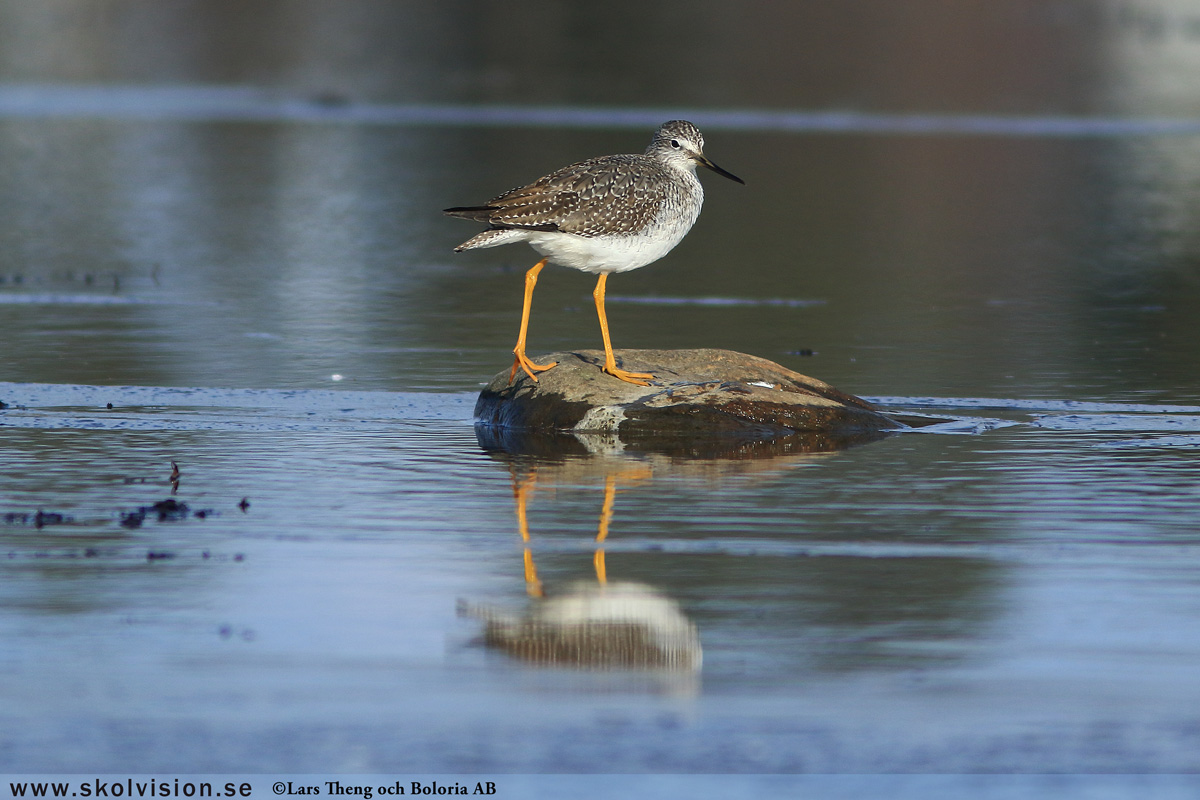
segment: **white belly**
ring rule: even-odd
[[[538,253],[549,258],[552,263],[592,273],[623,272],[639,268],[662,258],[680,242],[698,218],[699,210],[697,205],[694,214],[657,222],[638,235],[628,236],[605,236],[587,237],[553,231],[545,232],[527,232],[524,238]]]

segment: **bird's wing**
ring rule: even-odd
[[[638,231],[656,218],[663,201],[661,182],[654,179],[661,168],[640,156],[620,155],[593,159],[568,166],[525,186],[511,190],[489,201],[485,206],[450,210],[450,214],[489,223],[495,226],[539,230],[554,230],[586,236]]]

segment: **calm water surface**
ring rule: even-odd
[[[564,457],[511,455],[483,448],[470,424],[470,395],[93,388],[5,383],[4,443],[17,468],[4,474],[6,508],[63,514],[63,522],[10,518],[4,528],[4,613],[3,706],[25,733],[9,750],[15,762],[50,771],[118,763],[149,769],[291,769],[318,757],[334,771],[757,771],[1189,770],[1195,766],[1195,665],[1200,649],[1195,441],[1200,433],[1200,409],[1081,414],[1030,408],[961,413],[982,432],[910,433],[838,453],[779,453],[732,459],[615,453]],[[477,621],[456,617],[458,600],[520,614],[532,605],[522,564],[527,547],[548,598],[597,582],[597,549],[610,587],[633,582],[673,602],[699,631],[704,667],[694,671],[595,671],[530,667],[481,646]],[[208,514],[126,527],[121,516],[170,496]],[[596,543],[607,486],[614,505],[606,539]],[[521,542],[518,502],[525,505],[529,543]],[[173,494],[168,469],[174,459],[183,473]]]
[[[34,12],[0,7],[9,31],[41,32],[66,60],[40,62],[21,35],[2,34],[23,56],[0,66],[0,508],[0,766],[9,771],[598,772],[1172,773],[1200,770],[1200,366],[1196,135],[1141,135],[1099,120],[1195,119],[1200,110],[1176,78],[1197,47],[1188,9],[1135,3],[1098,12],[1074,3],[975,7],[953,31],[930,3],[902,23],[880,7],[775,20],[803,31],[813,61],[755,46],[738,62],[722,43],[777,37],[769,18],[724,22],[716,3],[691,16],[699,55],[677,52],[694,80],[646,83],[644,60],[606,71],[601,54],[613,33],[594,19],[548,15],[565,32],[589,28],[548,86],[543,61],[493,40],[488,16],[468,26],[431,3],[403,13],[369,5],[272,4],[234,23],[232,6],[212,4],[199,29],[171,12],[118,2],[90,23],[116,39],[157,31],[194,49],[101,59],[87,33]],[[629,452],[605,442],[491,441],[470,423],[475,391],[510,360],[528,248],[452,253],[477,227],[439,216],[588,155],[642,150],[655,124],[682,107],[709,134],[705,152],[748,184],[711,180],[701,223],[667,259],[610,281],[609,315],[616,347],[724,347],[767,357],[889,407],[944,417],[942,424],[836,453],[769,445],[725,455]],[[703,663],[694,669],[586,669],[537,666],[483,642],[484,624],[459,606],[520,618],[557,599],[586,596],[602,583],[638,595],[642,624],[694,626]],[[529,353],[599,346],[588,275],[550,269],[537,286]],[[445,105],[601,109],[588,123],[396,122]],[[721,114],[749,109],[867,111],[890,125],[782,130]],[[1032,120],[1024,133],[902,132],[913,114]],[[310,47],[245,52],[210,33],[285,21]],[[168,498],[189,506],[184,519],[131,516]],[[929,30],[943,30],[928,61],[909,56]],[[460,46],[453,70],[423,41]],[[669,16],[638,35],[673,42]],[[1099,121],[1062,136],[1060,117]],[[1027,797],[1041,785],[1009,784],[999,794]],[[972,65],[951,81],[939,58]],[[406,32],[400,50],[385,48],[387,30]],[[335,43],[362,42],[359,61]]]

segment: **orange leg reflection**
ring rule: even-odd
[[[615,494],[615,476],[609,474],[606,478],[604,499],[601,512],[596,540],[597,546],[594,556],[594,564],[597,580],[603,586],[607,581],[606,573],[605,554],[601,545],[607,537],[610,523],[612,518]]]
[[[618,476],[623,480],[635,482],[651,478],[653,469],[639,466],[606,475],[604,495],[595,541],[597,545],[593,560],[597,580],[602,586],[607,583],[605,554],[602,544],[606,540],[613,517]],[[530,545],[531,540],[527,517],[529,498],[535,487],[536,475],[532,473],[524,478],[517,476],[515,469],[512,474],[514,496],[519,533],[524,544],[524,574],[527,591],[533,597],[544,597],[543,585],[538,576]]]
[[[542,597],[544,593],[541,581],[539,580],[529,544],[530,540],[527,518],[528,495],[532,492],[535,480],[532,475],[524,481],[513,474],[513,487],[519,531],[525,545],[524,550],[524,574],[527,591],[531,596]]]

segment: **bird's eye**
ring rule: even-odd
[[[673,148],[678,149],[681,147],[681,146],[678,140],[672,139],[670,143]]]

